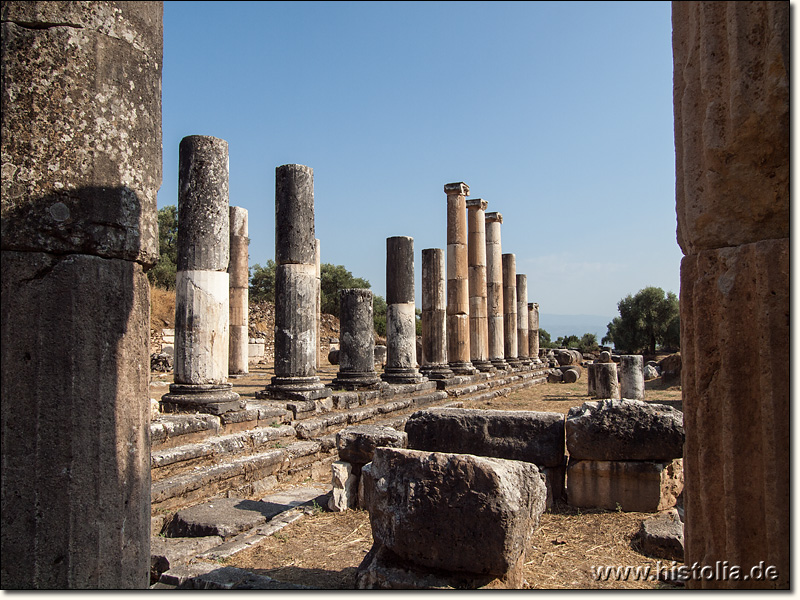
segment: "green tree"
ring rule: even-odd
[[[275,286],[276,264],[272,259],[268,259],[265,268],[259,264],[255,264],[251,269],[249,289],[249,297],[251,301],[258,302],[274,302],[275,296]]]
[[[575,335],[566,335],[568,336],[559,337],[555,342],[555,347],[560,348],[564,348],[577,347],[580,342],[580,338]]]
[[[174,290],[176,283],[177,261],[177,241],[178,223],[177,206],[171,205],[158,210],[157,216],[159,248],[160,257],[158,262],[147,273],[151,285],[168,290]]]
[[[354,277],[353,274],[342,265],[334,265],[326,263],[321,265],[321,312],[334,315],[338,318],[340,313],[340,305],[339,290],[353,288],[364,288],[368,289],[371,287],[369,281],[361,278]]]
[[[373,295],[373,318],[375,331],[379,336],[384,337],[386,336],[386,326],[387,304],[384,298],[379,295]]]
[[[585,333],[578,342],[577,347],[582,353],[597,352],[599,348],[596,335],[592,333]]]
[[[541,348],[555,348],[556,346],[551,340],[551,335],[545,329],[539,328],[539,339]]]
[[[629,295],[618,302],[619,317],[615,317],[608,325],[608,334],[603,338],[602,343],[613,342],[616,349],[631,353],[642,353],[655,354],[657,346],[679,346],[679,300],[673,292],[666,293],[659,287],[646,287],[634,295]]]

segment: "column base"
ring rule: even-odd
[[[498,369],[488,360],[472,360],[472,365],[480,372],[494,372]]]
[[[455,375],[447,364],[433,364],[429,365],[424,365],[418,370],[430,380],[445,380],[453,378]]]
[[[513,370],[521,367],[522,363],[518,357],[506,357],[505,360]]]
[[[271,384],[267,385],[263,391],[256,393],[256,399],[292,400],[303,401],[316,400],[329,397],[332,393],[331,389],[323,385],[318,376],[306,377],[280,377],[276,376],[271,378]]]
[[[498,358],[494,359],[490,359],[491,364],[499,371],[506,371],[511,369],[511,366],[502,358]]]
[[[470,361],[461,361],[457,362],[453,362],[449,363],[449,365],[455,375],[473,375],[478,373],[478,369],[476,369]]]
[[[412,384],[421,383],[427,381],[427,377],[423,376],[416,368],[396,368],[390,367],[384,369],[384,373],[381,375],[381,379],[387,383],[392,384]]]
[[[246,400],[242,399],[239,394],[232,391],[232,384],[228,383],[220,384],[188,384],[172,383],[170,387],[170,392],[162,397],[160,403],[163,412],[199,412],[217,415],[246,408]]]
[[[377,389],[381,387],[381,378],[374,372],[340,372],[337,373],[336,378],[332,380],[331,387],[338,388],[348,391],[369,390]]]

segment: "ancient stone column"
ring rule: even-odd
[[[272,398],[311,401],[331,396],[331,390],[323,385],[316,373],[317,335],[316,307],[317,301],[316,252],[314,214],[313,170],[305,165],[289,164],[276,167],[275,222],[276,289],[275,294],[275,375],[265,390],[265,396]]]
[[[514,254],[502,254],[503,294],[504,354],[506,362],[516,369],[522,364],[518,357],[518,333],[516,283],[516,266]]]
[[[517,336],[518,358],[521,364],[528,365],[532,362],[529,356],[529,324],[527,286],[527,275],[523,274],[516,274],[517,312]]]
[[[414,261],[413,238],[404,236],[387,237],[386,285],[387,319],[387,358],[382,379],[391,384],[417,383],[428,380],[416,369],[416,326],[414,276]]]
[[[230,206],[230,258],[228,270],[230,281],[230,294],[229,298],[230,318],[230,333],[228,377],[240,377],[248,374],[248,352],[249,336],[248,332],[249,304],[248,300],[249,296],[248,212],[245,208]]]
[[[619,385],[617,369],[617,364],[613,362],[607,363],[594,363],[593,388],[594,397],[600,399],[620,399]]]
[[[229,354],[229,276],[228,272],[230,239],[228,187],[228,145],[226,141],[208,136],[188,136],[181,141],[179,151],[179,175],[175,339],[174,383],[170,385],[170,392],[162,397],[162,407],[167,411],[180,410],[208,412],[218,414],[244,407],[244,402],[227,381]]]
[[[456,375],[470,375],[478,372],[470,360],[469,309],[468,265],[468,243],[466,197],[469,193],[469,188],[464,182],[445,184],[444,189],[447,196],[447,319],[448,359],[450,367]]]
[[[2,245],[0,274],[2,383],[0,390],[1,477],[0,586],[4,589],[146,589],[149,584],[150,557],[149,316],[150,290],[145,271],[158,262],[157,192],[161,184],[161,113],[162,3],[48,2],[2,2],[2,68],[0,238]]]
[[[620,358],[619,368],[620,398],[627,399],[644,400],[645,392],[644,367],[643,355],[622,355]]]
[[[529,356],[534,363],[540,363],[541,361],[539,357],[540,344],[539,335],[539,307],[538,303],[528,303],[528,323],[529,331],[528,340]]]
[[[499,370],[506,370],[511,367],[505,360],[503,273],[501,239],[500,227],[503,221],[502,214],[498,212],[485,213],[487,269],[487,319],[489,358],[492,364]]]
[[[775,567],[769,578],[744,580],[695,578],[686,583],[691,588],[788,588],[790,576],[790,325],[790,126],[789,90],[790,8],[786,2],[687,2],[672,4],[678,241],[682,250],[680,303],[683,408],[685,432],[685,563],[713,567],[721,561],[738,566],[748,575],[752,566]]]
[[[454,374],[448,365],[446,327],[445,258],[444,249],[422,249],[422,316],[422,355],[420,372],[430,379],[450,379]]]
[[[322,356],[321,329],[322,325],[321,308],[321,243],[319,239],[315,239],[315,254],[316,276],[317,293],[316,300],[316,330],[317,342],[316,369],[320,370]]]
[[[332,382],[332,387],[350,390],[376,389],[380,384],[380,379],[375,372],[374,363],[374,345],[373,294],[370,289],[341,289],[340,294],[340,327],[339,368],[337,376]]]
[[[497,370],[489,360],[488,335],[486,241],[485,211],[488,204],[484,199],[471,199],[466,202],[468,214],[468,267],[470,346],[470,359],[474,367],[483,372],[489,372]]]

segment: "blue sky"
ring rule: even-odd
[[[317,237],[321,240],[322,262],[345,265],[355,276],[369,280],[375,293],[385,296],[385,238],[402,235],[414,237],[417,303],[420,299],[421,249],[446,247],[446,183],[464,181],[471,187],[470,197],[488,200],[488,210],[503,213],[502,252],[516,254],[517,271],[528,276],[528,300],[539,302],[541,313],[616,316],[618,300],[649,285],[679,293],[680,252],[676,235],[670,2],[175,2],[164,2],[163,139],[164,170],[158,208],[177,203],[178,145],[185,135],[213,135],[230,143],[230,204],[249,209],[250,266],[274,258],[274,175],[276,166],[295,162],[314,168]]]

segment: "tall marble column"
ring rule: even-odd
[[[428,380],[416,369],[416,323],[414,277],[414,261],[413,238],[404,236],[387,237],[386,285],[387,295],[387,358],[382,379],[388,383],[394,384],[417,383]]]
[[[228,377],[232,378],[247,375],[249,370],[248,355],[249,336],[248,332],[249,306],[249,293],[248,212],[245,208],[230,206],[230,259],[228,271],[230,278],[230,335]]]
[[[275,295],[275,375],[265,390],[265,396],[270,398],[309,401],[322,399],[331,395],[331,390],[323,385],[316,373],[317,335],[316,308],[317,300],[316,253],[314,211],[313,169],[303,165],[289,164],[276,167],[275,221],[276,290]]]
[[[773,571],[764,579],[694,578],[687,582],[689,588],[790,588],[790,475],[791,453],[790,418],[790,144],[790,7],[788,2],[672,2],[676,168],[676,206],[679,244],[682,250],[680,304],[683,409],[685,433],[685,563],[712,567],[724,561],[750,575],[752,566]]]
[[[518,334],[516,282],[516,263],[514,254],[502,254],[503,290],[504,353],[506,362],[514,368],[518,367],[522,364],[518,357]]]
[[[445,287],[445,258],[444,249],[422,249],[422,350],[423,348],[420,372],[430,379],[449,379],[454,375],[447,362],[446,315],[447,310]]]
[[[518,357],[521,364],[528,365],[532,362],[529,356],[529,325],[527,289],[527,275],[523,274],[516,274],[517,312],[517,335]]]
[[[158,261],[157,192],[161,184],[161,120],[162,2],[2,2],[2,108],[0,112],[2,157],[0,302],[2,374],[0,409],[1,470],[0,585],[3,589],[146,589],[149,585],[150,555],[149,317],[150,289],[145,271]]]
[[[208,136],[188,136],[181,141],[179,149],[179,174],[175,338],[174,383],[170,385],[170,391],[162,397],[161,406],[167,411],[199,411],[217,414],[242,408],[245,403],[227,381],[229,354],[229,276],[228,271],[230,240],[228,186],[228,145],[226,141]]]
[[[365,390],[378,388],[381,382],[374,369],[374,345],[373,294],[370,289],[341,289],[340,294],[340,333],[339,370],[337,376],[332,382],[332,387],[350,390]]]
[[[488,204],[484,199],[471,199],[466,201],[468,216],[468,248],[469,302],[470,346],[470,359],[474,367],[483,372],[489,372],[497,370],[489,360],[488,335],[486,241],[485,211]]]
[[[539,303],[528,303],[529,335],[528,341],[529,345],[529,357],[531,358],[532,362],[537,364],[541,362],[539,355],[540,346],[539,333]]]
[[[447,321],[448,359],[450,367],[456,375],[470,375],[478,372],[470,360],[469,309],[468,265],[468,243],[466,197],[469,193],[469,188],[464,182],[445,184],[444,189],[447,196]]]
[[[489,359],[498,370],[506,370],[511,367],[505,360],[504,317],[503,276],[501,234],[502,214],[498,212],[485,213],[487,272],[487,320]]]

